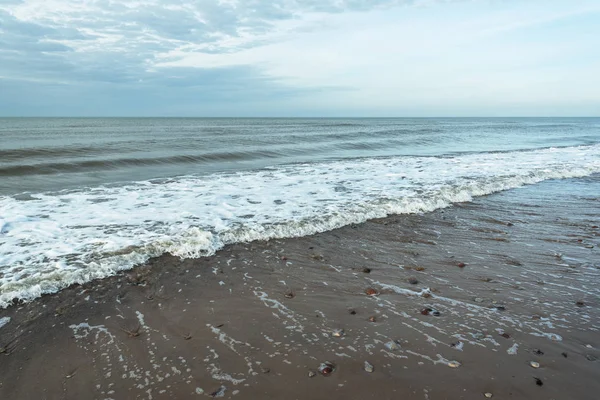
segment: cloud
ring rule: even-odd
[[[359,114],[368,115],[441,114],[448,111],[461,115],[520,110],[537,113],[564,108],[569,114],[577,111],[570,104],[600,106],[600,83],[593,72],[600,62],[600,56],[590,55],[599,45],[600,29],[596,23],[600,8],[595,1],[581,1],[576,7],[556,1],[509,2],[421,0],[190,0],[186,1],[138,0],[127,2],[100,0],[3,0],[0,6],[0,115],[30,114],[91,115],[131,114],[140,115],[305,115]]]

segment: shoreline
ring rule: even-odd
[[[552,182],[487,196],[422,215],[396,215],[305,237],[229,245],[210,258],[186,259],[164,255],[119,275],[71,287],[28,303],[0,310],[0,318],[11,318],[0,330],[0,398],[87,398],[112,399],[139,398],[288,398],[335,399],[339,398],[478,399],[491,392],[495,398],[534,399],[538,398],[595,399],[600,386],[595,377],[600,370],[599,312],[600,266],[597,262],[600,231],[597,227],[598,199],[573,192],[568,185],[549,202],[539,193]],[[337,367],[325,378],[317,370],[327,360]],[[583,179],[587,185],[600,186],[598,176]],[[375,368],[372,373],[365,371],[365,360]],[[366,295],[370,288],[378,295]]]

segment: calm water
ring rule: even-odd
[[[600,118],[513,119],[497,119],[0,119],[0,307],[16,297],[31,299],[70,284],[107,276],[166,252],[185,257],[196,257],[213,253],[230,242],[306,235],[394,213],[427,212],[478,196],[552,179],[588,176],[600,171]]]

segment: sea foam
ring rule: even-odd
[[[0,196],[0,307],[6,307],[15,297],[27,301],[70,285],[109,276],[144,262],[151,257],[167,253],[182,257],[209,256],[230,243],[309,235],[392,214],[428,212],[480,196],[550,179],[580,177],[600,172],[600,145],[514,152],[470,154],[450,157],[409,157],[375,158],[288,165],[253,171],[179,177],[167,180],[145,181],[109,187],[98,187],[50,193],[31,193],[27,196]]]

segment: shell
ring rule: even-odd
[[[484,396],[487,398],[492,398],[493,396],[493,394],[488,392],[483,394],[485,395]]]
[[[367,372],[372,373],[374,370],[374,366],[367,361],[365,361],[364,364],[364,370]]]
[[[540,364],[534,361],[530,361],[529,364],[531,367],[535,368],[539,368],[540,366]]]
[[[457,361],[449,361],[447,365],[452,368],[457,368],[461,366],[461,363]]]
[[[336,329],[332,332],[332,336],[337,337],[341,337],[345,335],[345,331],[342,329]]]

